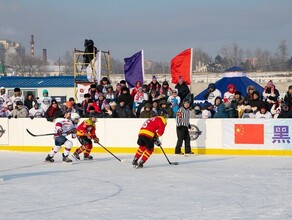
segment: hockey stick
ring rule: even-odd
[[[176,162],[170,162],[170,161],[167,156],[164,150],[160,144],[159,146],[163,153],[165,157],[170,165],[177,165],[180,163]]]
[[[122,160],[115,155],[105,147],[101,144],[98,142],[97,144],[99,145],[103,148],[114,157],[119,161],[122,162]]]
[[[55,133],[39,134],[38,135],[31,133],[27,128],[26,130],[30,135],[34,137],[45,136],[55,135]]]
[[[58,133],[54,133],[40,134],[34,134],[27,129],[26,130],[30,135],[34,137],[45,136],[55,135]],[[73,130],[75,131],[75,129],[70,130],[67,132],[61,134],[68,134],[72,133]]]

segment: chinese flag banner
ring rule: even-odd
[[[264,144],[264,124],[235,124],[234,127],[234,143],[237,144]]]
[[[171,69],[172,83],[177,84],[178,82],[179,77],[182,77],[187,85],[190,85],[191,81],[192,65],[192,48],[190,48],[185,50],[176,56],[171,60]]]

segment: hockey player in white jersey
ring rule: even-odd
[[[57,153],[61,148],[63,144],[65,147],[63,154],[62,153],[64,163],[72,163],[72,160],[68,157],[71,149],[73,145],[72,141],[67,139],[66,136],[71,134],[72,138],[76,138],[77,125],[79,121],[80,117],[79,114],[75,113],[69,114],[71,113],[67,113],[65,116],[66,118],[61,121],[56,123],[54,133],[55,147],[53,147],[45,159],[46,162],[54,162],[53,156]]]

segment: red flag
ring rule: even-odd
[[[190,85],[191,81],[192,65],[192,48],[190,48],[185,50],[176,56],[171,60],[171,69],[172,83],[177,84],[178,82],[179,77],[182,77],[187,85]]]
[[[234,127],[234,140],[235,144],[264,144],[264,125],[262,124],[235,124]]]

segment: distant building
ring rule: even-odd
[[[18,43],[3,39],[0,39],[0,57],[4,57],[5,53],[8,52],[14,51],[19,55],[25,55],[25,50],[24,46],[23,46],[19,43]]]

